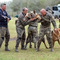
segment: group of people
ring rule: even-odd
[[[18,19],[16,24],[16,31],[17,31],[17,40],[16,40],[16,47],[15,47],[15,51],[18,52],[18,47],[21,40],[21,48],[22,50],[26,50],[27,45],[29,42],[33,42],[34,43],[34,47],[35,47],[36,51],[39,51],[39,47],[40,47],[41,42],[44,39],[44,35],[46,35],[47,38],[47,40],[49,44],[49,48],[51,48],[51,51],[53,51],[53,41],[52,41],[52,33],[51,33],[51,22],[53,24],[54,29],[56,29],[57,27],[56,27],[56,23],[52,15],[50,12],[47,12],[45,9],[41,9],[40,12],[39,16],[40,16],[39,18],[41,19],[35,18],[37,14],[36,13],[34,13],[34,11],[33,12],[30,12],[30,15],[29,14],[27,15],[27,12],[28,12],[28,8],[25,7],[25,8],[23,8],[22,13],[19,14]],[[29,27],[28,27],[28,36],[26,40],[26,44],[24,45],[24,42],[25,42],[25,27],[26,25],[29,25]],[[40,32],[38,36],[38,30],[37,30],[37,27],[39,22],[42,24],[40,25]],[[30,15],[32,15],[30,16]],[[26,17],[26,16],[28,16]],[[27,19],[26,19],[27,18]]]
[[[58,28],[56,27],[56,23],[51,13],[46,11],[45,9],[41,9],[40,12],[40,14],[35,13],[35,11],[31,12],[28,14],[27,15],[28,11],[28,8],[24,7],[26,8],[23,8],[22,12],[19,14],[18,19],[17,19],[15,24],[16,24],[17,39],[16,41],[15,52],[18,52],[19,43],[21,42],[21,50],[26,50],[27,46],[27,45],[29,42],[33,42],[34,44],[34,48],[35,46],[36,51],[39,51],[39,49],[41,42],[44,38],[44,35],[46,35],[49,46],[49,49],[50,47],[52,53],[53,49],[53,43],[52,39],[51,26],[51,22],[53,25],[54,29]],[[6,11],[6,4],[1,4],[0,15],[0,46],[1,48],[4,39],[5,37],[5,51],[10,51],[8,48],[8,44],[10,37],[9,31],[8,28],[8,23],[10,19],[11,21],[11,18]],[[29,25],[28,30],[28,35],[26,41],[26,42],[25,41],[25,36],[26,38],[25,31],[25,26],[28,25]],[[38,31],[37,26],[38,28],[38,23],[41,23],[40,27],[40,31],[38,36]],[[23,43],[25,43],[27,43],[25,44]]]

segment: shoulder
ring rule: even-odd
[[[47,12],[46,16],[50,17],[51,19],[52,15],[52,14],[48,12]]]
[[[21,12],[18,17],[21,17],[19,18],[23,17],[23,15]]]

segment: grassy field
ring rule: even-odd
[[[5,45],[4,47],[5,43],[4,42],[1,49],[0,47],[0,60],[60,60],[60,47],[57,42],[55,43],[54,52],[50,52],[50,50],[45,48],[44,44],[42,42],[41,47],[40,49],[42,49],[38,52],[35,51],[34,46],[34,44],[32,49],[29,48],[29,44],[26,51],[25,49],[25,51],[20,49],[20,45],[19,48],[19,52],[17,54],[15,51],[15,45],[16,41],[15,43],[16,40],[13,40],[9,42],[9,47],[11,51],[9,52],[4,51],[4,49]],[[9,29],[11,37],[11,38],[15,38],[16,37],[16,33],[15,22],[15,18],[11,18],[13,19],[9,22]],[[58,27],[59,24],[58,21],[56,21]],[[27,33],[27,27],[29,26],[26,26],[26,33]],[[47,41],[46,44],[48,45]],[[39,23],[38,25],[40,25]],[[39,27],[38,26],[38,28],[39,28]],[[52,28],[53,28],[53,27],[52,26]],[[27,35],[27,34],[26,34],[26,35]]]

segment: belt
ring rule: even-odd
[[[29,25],[32,27],[36,27],[37,29],[37,26],[35,26]]]

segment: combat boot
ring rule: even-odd
[[[27,49],[23,47],[23,48],[20,49],[22,50],[27,50]]]
[[[7,46],[6,48],[5,46],[5,51],[10,51]]]

